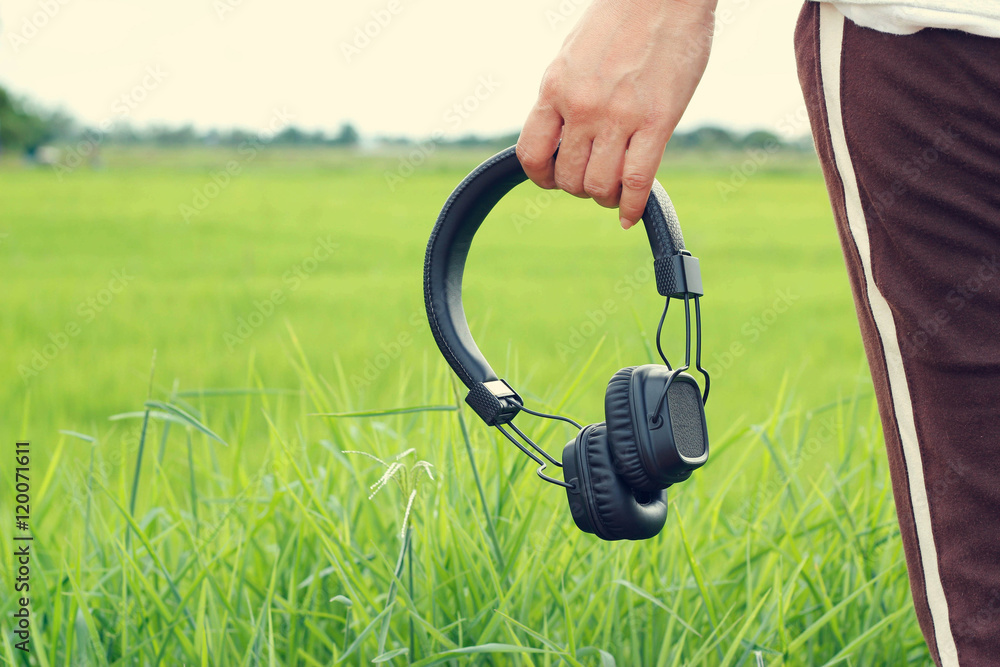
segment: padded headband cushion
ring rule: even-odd
[[[428,243],[424,267],[424,286],[426,310],[433,335],[443,355],[459,377],[471,389],[474,384],[496,380],[497,376],[478,348],[470,332],[461,297],[464,268],[473,237],[488,214],[502,197],[527,178],[516,156],[513,146],[488,159],[467,176],[454,190],[442,209]],[[658,182],[654,183],[643,217],[654,260],[662,260],[677,255],[685,248],[676,213],[666,192]]]
[[[606,540],[641,540],[653,537],[661,531],[666,521],[667,509],[666,490],[660,490],[648,495],[648,502],[640,503],[627,483],[615,473],[608,446],[605,423],[585,427],[572,442],[567,445],[564,455],[567,479],[575,472],[579,477],[574,489],[567,491],[574,518],[581,529]],[[586,516],[581,520],[578,516],[584,509]],[[571,458],[572,470],[566,465]],[[581,498],[573,498],[578,492]]]
[[[609,382],[605,398],[605,411],[608,443],[615,470],[631,488],[644,491],[655,491],[663,486],[653,481],[647,473],[639,452],[632,412],[630,387],[633,373],[636,367],[627,367],[616,372]],[[642,416],[645,424],[645,415]]]

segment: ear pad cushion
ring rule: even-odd
[[[606,425],[602,423],[585,427],[564,449],[563,464],[566,481],[574,485],[567,493],[574,520],[580,529],[608,541],[627,539],[632,540],[648,539],[658,534],[665,524],[667,512],[667,495],[664,489],[649,493],[634,493],[624,480],[615,473],[607,441]]]
[[[564,480],[569,484],[573,485],[573,488],[567,488],[567,496],[572,516],[577,527],[585,533],[595,534],[594,522],[591,518],[590,499],[585,487],[584,478],[581,467],[585,460],[585,454],[579,451],[579,435],[564,447],[562,460]]]
[[[651,492],[663,487],[650,478],[642,461],[633,424],[630,389],[633,371],[638,367],[634,366],[619,370],[609,381],[605,398],[605,409],[608,441],[616,472],[634,489]]]

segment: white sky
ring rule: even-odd
[[[199,128],[239,126],[261,130],[283,108],[300,127],[333,129],[350,120],[365,134],[387,133],[426,136],[437,130],[451,136],[472,132],[486,134],[517,129],[534,100],[540,76],[589,0],[510,0],[487,2],[468,0],[281,0],[174,0],[155,2],[128,0],[3,0],[0,4],[0,81],[13,91],[67,111],[93,124],[127,115],[134,124],[194,122]],[[792,50],[792,31],[801,3],[784,0],[720,0],[716,41],[711,62],[681,128],[713,123],[740,129],[762,127],[797,136],[806,133]],[[390,19],[349,62],[342,50],[378,11]],[[474,94],[481,76],[499,84],[469,113],[445,115],[453,105]],[[553,25],[561,9],[569,17]],[[800,118],[791,128],[782,119]],[[146,72],[161,71],[159,82]]]

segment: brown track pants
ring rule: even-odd
[[[795,38],[798,70],[843,249],[883,425],[898,516],[917,617],[937,665],[1000,665],[1000,41],[957,31],[928,29],[906,36],[886,34],[852,24],[832,4],[807,2],[799,18]]]

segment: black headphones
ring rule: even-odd
[[[657,535],[665,524],[667,509],[666,487],[685,480],[708,459],[708,439],[704,408],[711,380],[701,364],[700,297],[703,293],[698,260],[686,251],[675,210],[664,188],[655,181],[642,218],[653,254],[657,291],[667,299],[657,330],[657,348],[665,365],[649,364],[621,369],[610,379],[605,398],[606,422],[583,427],[569,418],[532,411],[506,381],[499,379],[473,340],[463,308],[461,289],[465,264],[474,235],[490,211],[504,195],[527,178],[512,146],[483,162],[458,185],[444,205],[429,239],[424,266],[425,305],[432,333],[444,357],[469,390],[466,401],[488,426],[495,426],[513,443],[540,466],[536,472],[542,479],[566,488],[573,519],[579,528],[604,540],[647,539]],[[567,422],[582,430],[564,449],[562,464],[550,456],[511,421],[519,412]],[[686,325],[686,363],[673,369],[660,347],[660,334],[671,298],[684,300]],[[685,371],[691,366],[691,301],[696,319],[696,368],[706,377],[703,394],[694,378]],[[563,469],[564,482],[545,475],[547,462]],[[523,443],[503,427],[508,424]]]

